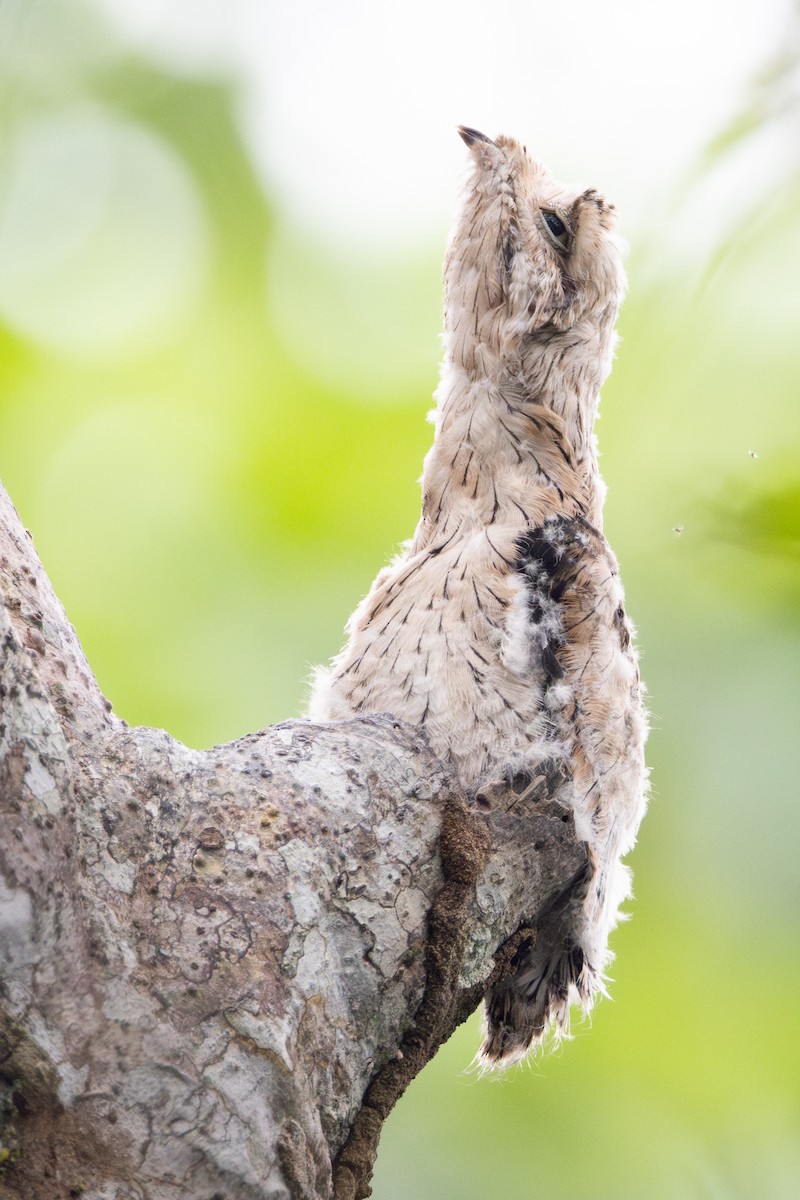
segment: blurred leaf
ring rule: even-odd
[[[742,238],[775,236],[774,224],[796,226],[797,199],[800,190],[800,4],[795,1],[787,18],[787,26],[778,50],[754,78],[739,107],[698,158],[683,184],[685,190],[699,184],[758,137],[782,130],[785,152],[778,175],[761,177],[760,185],[733,225],[714,248],[701,283],[703,287],[716,276],[722,264],[735,250]]]
[[[800,5],[795,1],[787,18],[787,27],[779,49],[755,76],[739,108],[711,141],[697,165],[697,174],[703,174],[715,165],[718,160],[766,125],[784,117],[800,117],[800,82],[797,77],[800,64]]]
[[[768,490],[754,492],[742,488],[741,481],[731,481],[724,496],[712,511],[713,527],[716,534],[733,542],[756,554],[779,557],[792,563],[800,572],[800,481],[793,480],[780,485],[776,484]]]

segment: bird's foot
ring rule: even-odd
[[[506,797],[506,812],[530,804],[539,805],[558,797],[565,783],[571,777],[565,763],[557,758],[546,758],[534,767],[520,769],[512,763],[507,763],[504,774]]]
[[[501,780],[495,779],[476,790],[476,803],[481,809],[493,811],[519,811],[529,805],[540,806],[551,801],[563,802],[563,789],[570,777],[568,766],[563,760],[552,758],[543,760],[534,766],[522,767],[517,763],[508,762],[503,769]]]

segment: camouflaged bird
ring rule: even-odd
[[[614,326],[625,285],[614,208],[595,191],[563,187],[513,139],[458,129],[471,154],[471,170],[445,261],[445,360],[434,417],[436,438],[424,464],[422,514],[414,538],[394,562],[382,571],[349,622],[347,644],[328,670],[318,670],[309,711],[311,719],[332,720],[368,712],[389,712],[425,727],[434,751],[453,764],[469,793],[513,777],[532,780],[543,771],[561,781],[556,796],[574,810],[577,832],[590,846],[590,880],[574,905],[542,925],[512,975],[485,997],[486,1033],[480,1056],[489,1066],[517,1061],[549,1032],[568,1033],[570,1003],[589,1009],[604,985],[609,933],[629,892],[629,873],[619,860],[632,846],[644,810],[646,783],[643,749],[646,733],[638,668],[614,556],[601,533],[604,486],[599,474],[593,429],[601,386],[610,369],[615,342]]]

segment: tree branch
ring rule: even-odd
[[[490,976],[499,977],[542,913],[582,880],[587,855],[546,777],[522,799],[502,785],[468,802],[447,766],[433,756],[421,731],[383,715],[323,726],[295,720],[203,752],[188,749],[163,731],[126,726],[102,697],[77,640],[6,494],[0,488],[0,806],[4,828],[0,848],[0,1196],[12,1200],[147,1198],[151,1200],[315,1200],[366,1197],[381,1125],[408,1083],[477,1004]]]

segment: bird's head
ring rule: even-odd
[[[460,126],[458,131],[470,151],[473,163],[445,262],[446,313],[449,331],[470,355],[465,339],[468,328],[487,353],[508,351],[511,342],[547,341],[569,332],[571,342],[589,340],[612,345],[614,323],[625,288],[621,243],[616,234],[615,208],[593,189],[582,190],[562,185],[514,139],[503,136],[493,140],[475,130]]]

